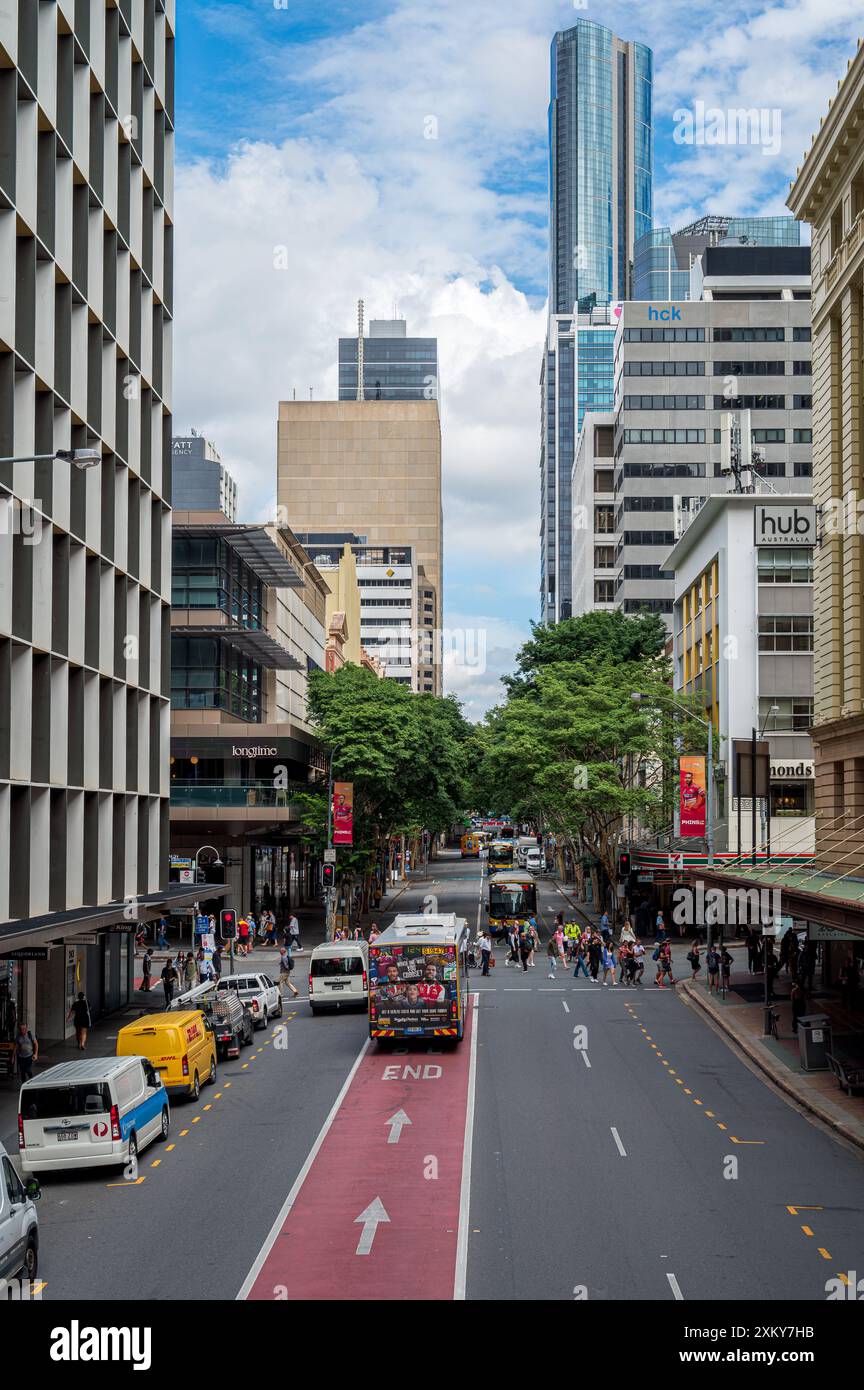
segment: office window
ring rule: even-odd
[[[804,360],[793,360],[792,367],[793,371],[793,375],[800,376],[808,376],[812,375],[812,363],[810,359]]]
[[[776,654],[813,651],[813,616],[760,616],[758,623],[758,634],[759,652]]]
[[[758,554],[758,582],[768,584],[813,583],[813,566],[812,551],[807,547],[790,547],[786,548],[760,547]]]
[[[793,434],[793,443],[800,444],[807,444],[812,443],[812,429],[807,428],[805,429],[794,429]]]
[[[793,342],[810,342],[812,336],[811,327],[793,327]]]
[[[749,394],[729,398],[719,395],[714,395],[714,409],[727,411],[749,409],[753,410],[762,409],[785,410],[786,399],[784,395],[766,394],[753,395]],[[795,397],[796,401],[803,398]]]
[[[785,361],[779,360],[749,361],[744,359],[730,359],[714,361],[714,371],[716,375],[743,375],[750,376],[759,375],[763,376],[786,375]]]
[[[765,733],[778,732],[804,732],[812,726],[814,714],[814,701],[812,697],[768,696],[759,697],[759,728],[765,727]],[[773,706],[778,706],[776,715],[771,712]]]
[[[615,594],[614,590],[615,588],[614,580],[610,579],[595,579],[594,584],[594,602],[614,602]]]
[[[793,395],[793,408],[797,409],[812,410],[812,394]]]
[[[713,334],[713,341],[718,342],[746,343],[763,342],[785,342],[785,329],[781,327],[715,327]]]

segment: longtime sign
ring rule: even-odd
[[[812,504],[771,502],[758,504],[754,510],[754,541],[756,546],[815,546],[817,542],[817,508]]]

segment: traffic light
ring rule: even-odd
[[[228,939],[235,939],[237,932],[237,922],[236,911],[232,909],[222,909],[220,912],[220,927],[223,938]]]
[[[335,865],[331,863],[325,863],[322,867],[322,883],[325,888],[330,888],[334,886],[335,882]]]
[[[618,875],[619,879],[624,879],[629,878],[631,871],[631,856],[630,852],[620,852],[618,856]]]

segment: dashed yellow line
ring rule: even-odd
[[[189,1134],[189,1130],[188,1128],[180,1131],[180,1137],[184,1137]]]
[[[174,1142],[166,1146],[166,1153],[172,1152],[175,1149],[176,1145]]]
[[[162,1160],[160,1159],[156,1159],[151,1162],[151,1168],[158,1168],[161,1164]]]
[[[819,1247],[819,1252],[822,1257],[826,1260],[830,1260],[831,1256],[829,1252],[823,1247]]]
[[[801,1229],[806,1236],[812,1238],[814,1234],[812,1229],[806,1225],[802,1225]]]
[[[194,1116],[191,1122],[193,1125],[198,1123],[199,1122],[201,1117],[199,1116]]]

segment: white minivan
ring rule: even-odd
[[[31,1178],[25,1186],[19,1177],[4,1146],[0,1142],[0,1279],[7,1280],[21,1278],[32,1282],[37,1275],[39,1242],[38,1219],[34,1202],[41,1194],[37,1179]]]
[[[338,1008],[350,1005],[368,1008],[368,943],[364,941],[343,940],[324,943],[315,947],[311,954],[309,970],[309,1002],[313,1015],[326,1008]]]
[[[22,1085],[19,1100],[19,1148],[22,1170],[30,1174],[73,1168],[128,1164],[154,1139],[167,1140],[171,1121],[168,1096],[160,1076],[148,1059],[138,1056],[96,1058],[58,1064]]]

